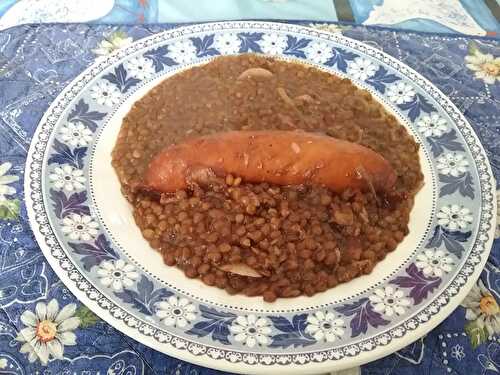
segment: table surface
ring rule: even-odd
[[[42,115],[59,92],[77,75],[97,58],[118,47],[174,26],[170,25],[146,25],[122,26],[71,24],[67,25],[41,25],[19,26],[0,32],[0,374],[214,374],[219,372],[185,363],[152,350],[123,335],[99,319],[75,299],[53,272],[43,257],[29,227],[23,195],[24,164],[31,137]],[[498,40],[491,38],[434,35],[357,26],[342,26],[312,22],[314,26],[361,40],[399,59],[418,71],[449,96],[471,123],[486,149],[497,180],[500,174],[500,48]],[[491,374],[500,373],[500,312],[498,307],[500,283],[499,259],[500,253],[500,239],[496,239],[489,261],[478,284],[458,309],[436,329],[413,344],[385,358],[352,370],[354,374]],[[17,339],[34,313],[40,315],[45,305],[75,313],[70,331],[75,334],[67,337],[60,360],[51,356],[45,366],[30,345],[24,345]]]

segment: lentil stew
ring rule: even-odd
[[[224,289],[229,293],[263,297],[265,301],[271,302],[281,297],[310,296],[372,271],[376,264],[397,247],[407,234],[409,218],[415,195],[423,182],[418,153],[418,145],[404,127],[366,91],[358,88],[347,79],[343,79],[313,67],[252,54],[216,58],[209,63],[178,73],[159,84],[138,101],[124,119],[112,155],[112,163],[122,186],[122,192],[132,206],[134,218],[144,237],[154,249],[160,252],[166,265],[180,267],[188,278],[198,278],[208,285]],[[249,182],[234,174],[214,175],[207,184],[195,184],[174,193],[159,193],[141,189],[150,163],[165,147],[198,137],[231,131],[256,131],[261,130],[298,130],[317,133],[359,144],[376,152],[389,162],[396,175],[396,182],[390,194],[382,195],[374,191],[351,188],[335,192],[321,185],[278,185],[267,182]]]

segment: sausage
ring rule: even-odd
[[[396,175],[389,162],[373,150],[357,144],[337,139],[329,136],[299,131],[271,131],[231,131],[189,139],[179,144],[166,147],[153,158],[145,172],[143,188],[159,192],[172,192],[187,188],[196,176],[204,176],[215,175],[223,177],[228,174],[239,176],[245,181],[257,183],[264,182],[280,185],[290,185],[311,184],[324,186],[335,192],[341,192],[348,188],[356,188],[386,193],[393,189],[396,179]]]

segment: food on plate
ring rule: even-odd
[[[383,157],[367,147],[328,136],[305,132],[276,130],[260,131],[231,131],[193,138],[175,145],[170,145],[153,158],[145,174],[144,187],[159,192],[170,193],[189,188],[190,183],[202,184],[213,174],[220,176],[231,174],[239,176],[246,182],[266,182],[280,186],[305,184],[323,186],[339,194],[348,188],[367,190],[372,187],[375,191],[390,192],[397,177],[392,167]]]
[[[390,252],[394,251],[408,233],[408,222],[415,195],[423,182],[418,153],[418,144],[401,124],[364,90],[358,88],[349,81],[313,67],[256,55],[247,54],[217,58],[206,64],[178,73],[159,84],[136,103],[124,119],[112,156],[112,162],[121,184],[123,193],[132,205],[135,220],[144,237],[162,256],[165,264],[180,268],[188,278],[197,278],[208,285],[224,289],[229,293],[263,297],[268,303],[280,298],[315,295],[369,272]]]

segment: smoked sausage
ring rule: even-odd
[[[268,131],[231,131],[193,138],[178,144],[169,146],[162,150],[151,160],[144,177],[144,188],[159,192],[174,192],[181,189],[186,189],[195,178],[210,173],[223,177],[229,174],[241,177],[245,181],[257,183],[264,182],[280,185],[292,185],[311,184],[324,186],[335,192],[341,192],[348,188],[368,189],[386,193],[392,190],[396,181],[396,175],[389,162],[376,152],[366,147],[325,135],[298,131],[288,131],[270,130]]]

